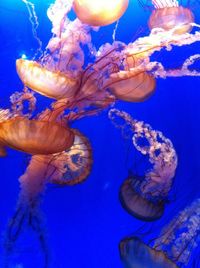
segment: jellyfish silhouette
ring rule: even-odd
[[[152,165],[151,169],[146,171],[144,176],[131,175],[127,180],[125,180],[120,190],[120,199],[123,207],[132,215],[142,220],[149,221],[155,220],[161,217],[164,211],[164,207],[167,200],[167,197],[172,185],[177,165],[177,156],[174,148],[170,140],[165,137],[160,131],[156,131],[151,128],[151,126],[141,121],[134,120],[128,113],[114,109],[109,110],[109,117],[114,123],[116,127],[121,128],[124,133],[128,132],[132,139],[133,144],[140,153],[149,157],[149,161]]]
[[[192,253],[199,244],[200,240],[200,199],[196,199],[191,205],[187,207],[176,216],[162,231],[160,235],[154,242],[152,246],[146,244],[142,242],[139,238],[135,237],[127,238],[121,241],[120,246],[120,250],[121,258],[126,268],[133,268],[137,267],[146,268],[152,267],[159,268],[165,268],[186,267],[191,258]]]

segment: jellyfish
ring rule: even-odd
[[[73,6],[75,12],[78,18],[84,23],[94,26],[101,26],[110,24],[118,20],[123,14],[126,10],[127,9],[129,0],[125,0],[109,1],[104,0],[100,1],[96,0],[75,0]]]
[[[200,199],[196,199],[195,201],[179,213],[167,226],[163,228],[159,237],[154,240],[152,245],[148,245],[136,237],[126,238],[120,242],[120,251],[121,257],[125,267],[130,268],[136,267],[141,268],[155,267],[156,268],[165,268],[186,267],[191,258],[192,253],[199,244],[200,240]]]
[[[118,73],[114,73],[110,75],[109,80],[105,81],[108,83],[106,85],[115,97],[120,100],[131,102],[141,102],[146,100],[154,93],[156,85],[156,81],[154,77],[146,72],[144,71],[139,71],[135,70],[131,72],[123,71],[119,71]]]
[[[76,88],[78,83],[76,79],[69,77],[66,75],[61,74],[54,72],[51,71],[42,67],[41,65],[34,61],[31,61],[23,59],[18,59],[16,62],[16,67],[18,75],[26,86],[43,95],[55,99],[69,98],[69,99],[73,97],[76,91]]]
[[[63,151],[71,147],[73,143],[74,139],[74,135],[68,126],[64,127],[56,122],[45,120],[30,119],[25,116],[20,116],[17,114],[7,111],[1,112],[0,127],[0,143],[1,151],[5,151],[4,147],[8,147],[31,154],[51,154]],[[15,104],[13,107],[19,113],[19,106],[15,107]]]
[[[132,139],[133,144],[140,153],[149,157],[149,161],[152,165],[151,169],[146,171],[144,176],[131,175],[128,179],[125,180],[120,189],[120,200],[124,208],[132,215],[142,220],[149,221],[155,220],[161,217],[164,211],[164,206],[167,201],[167,197],[172,185],[177,165],[177,157],[176,152],[171,141],[164,136],[162,132],[153,130],[150,125],[144,123],[144,122],[133,119],[128,113],[114,109],[109,110],[109,117],[114,123],[116,127],[121,128],[124,133],[129,132]]]
[[[51,174],[49,181],[50,183],[57,184],[62,186],[69,185],[74,185],[83,182],[87,178],[91,171],[93,161],[92,158],[92,149],[88,139],[79,131],[76,129],[72,129],[75,137],[73,145],[67,150],[60,153],[54,154],[52,159],[52,156],[38,156],[38,160],[40,158],[55,170]]]
[[[50,153],[45,151],[46,145],[42,145],[49,142],[48,136],[52,136],[55,138],[51,128],[45,132],[46,140],[41,138],[40,150],[36,151],[35,146],[30,148],[34,148],[34,153],[24,174],[19,178],[20,186],[20,191],[15,212],[8,225],[5,235],[4,247],[5,249],[5,262],[8,266],[12,255],[15,251],[15,247],[17,242],[20,237],[23,230],[28,227],[32,229],[37,234],[39,243],[44,256],[44,267],[48,267],[50,259],[46,239],[45,228],[41,211],[40,210],[40,206],[47,184],[57,184],[62,186],[67,185],[74,185],[82,182],[87,178],[90,173],[92,165],[92,152],[90,144],[87,138],[76,129],[70,129],[70,132],[73,133],[73,138],[69,147],[69,145],[63,150],[56,150],[56,153]],[[56,120],[58,125],[61,126],[66,123],[65,118],[61,116],[63,108],[60,102],[52,104],[55,110],[46,109],[38,117],[40,123],[40,119],[48,118],[50,123],[52,123]],[[4,121],[6,117],[9,123],[10,120],[10,110],[1,110],[0,114]],[[30,136],[22,135],[21,136],[24,140],[24,144],[28,144],[27,140]],[[67,137],[63,134],[57,137],[62,144],[62,139]],[[21,100],[22,95],[15,93],[15,97],[10,98],[17,100],[17,95]],[[35,133],[35,129],[31,127],[31,132]],[[47,145],[50,147],[56,145],[51,143]],[[27,148],[23,151],[31,153]],[[46,124],[40,129],[46,128]],[[19,145],[16,145],[17,149],[19,149]],[[30,122],[35,121],[29,119]],[[23,129],[24,123],[21,128]]]
[[[154,29],[155,28],[161,28],[165,30],[170,30],[174,28],[176,29],[174,33],[177,34],[182,34],[190,32],[192,28],[192,24],[194,21],[194,15],[192,11],[188,8],[184,7],[180,5],[178,0],[161,1],[157,0],[147,1],[151,2],[154,8],[149,19],[148,23],[150,30]],[[144,7],[150,7],[149,3],[146,5],[139,0]]]
[[[168,259],[162,251],[156,251],[145,244],[138,238],[136,237],[130,237],[132,238],[127,238],[121,241],[120,244],[120,255],[125,268],[156,268],[179,268],[172,261]]]

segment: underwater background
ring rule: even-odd
[[[117,108],[128,112],[136,119],[149,123],[153,129],[162,131],[164,135],[172,141],[178,156],[178,166],[174,183],[164,215],[160,220],[152,223],[144,223],[134,218],[125,211],[120,204],[118,195],[120,186],[130,172],[136,173],[141,167],[141,158],[131,148],[129,141],[124,140],[119,130],[115,128],[107,116],[108,110],[103,111],[100,115],[82,118],[71,125],[79,129],[91,142],[93,153],[93,166],[91,174],[84,183],[74,186],[59,187],[53,186],[47,186],[42,205],[47,232],[47,236],[51,257],[51,267],[60,268],[122,268],[118,247],[120,240],[138,232],[148,239],[157,235],[163,226],[194,199],[200,197],[200,77],[182,77],[177,78],[158,79],[155,93],[146,101],[142,103],[130,103],[119,101],[115,104]],[[24,3],[19,0],[1,0],[0,7],[0,108],[10,108],[9,97],[13,92],[22,89],[22,84],[16,73],[15,61],[23,55],[31,59],[37,48],[37,44],[34,39],[27,9]],[[9,149],[7,157],[0,159],[0,251],[0,268],[3,267],[3,242],[4,232],[9,219],[13,213],[19,190],[18,178],[22,175],[30,159],[29,155]],[[147,23],[150,12],[142,8],[136,0],[130,0],[129,8],[120,20],[116,34],[116,39],[127,43],[149,33]],[[26,230],[17,245],[16,253],[13,257],[13,268],[42,268],[42,258],[34,234]],[[155,53],[153,57],[169,68],[179,68],[187,57],[199,52],[199,42],[189,46],[175,47],[171,52],[163,51]],[[39,22],[38,35],[42,41],[44,49],[51,35],[51,24],[46,15],[46,10],[53,1],[45,0],[35,0],[34,3]],[[106,42],[112,42],[112,34],[115,24],[101,28],[99,32],[93,34],[96,47]],[[37,93],[38,109],[42,110],[49,105],[50,101]],[[197,8],[193,10],[196,23],[200,23],[200,15]],[[193,253],[192,258],[197,258],[199,254],[198,248]],[[187,267],[192,267],[192,259]]]

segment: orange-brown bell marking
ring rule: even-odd
[[[3,148],[5,147],[0,145],[0,157],[3,157],[7,155],[6,150],[7,149]]]
[[[178,28],[175,31],[176,34],[183,34],[191,31],[192,27],[191,23],[195,22],[194,21],[194,17],[193,14],[190,9],[182,7],[183,6],[177,6],[175,7],[168,7],[155,9],[152,13],[149,20],[149,27],[150,29],[157,28],[161,28],[165,30],[170,30],[174,28],[174,27]]]
[[[110,84],[106,85],[110,88],[110,90],[116,97],[118,99],[130,102],[141,102],[145,100],[149,97],[154,93],[156,83],[154,78],[150,75],[145,72],[138,72],[134,74],[124,71],[120,71],[119,73],[111,75]]]
[[[70,129],[60,126],[59,123],[42,121],[32,120],[20,117],[17,117],[0,123],[0,144],[3,148],[3,146],[10,147],[17,150],[32,154],[51,154],[60,152],[70,148],[73,143],[74,139],[74,134]]]
[[[116,21],[123,15],[126,10],[128,6],[129,0],[74,0],[74,4],[73,7],[76,14],[79,19],[84,23],[94,26],[102,26],[110,24]]]
[[[50,71],[43,67],[35,61],[24,60],[19,58],[16,62],[16,66],[17,72],[19,76],[23,83],[31,89],[41,94],[50,98],[56,99],[58,100],[64,98],[72,99],[76,92],[78,81],[65,75],[58,72],[54,72]]]

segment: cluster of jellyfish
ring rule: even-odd
[[[142,176],[131,175],[125,180],[120,189],[120,200],[122,205],[127,212],[143,221],[153,221],[162,217],[169,193],[172,187],[178,161],[176,152],[171,141],[159,131],[153,130],[150,125],[132,118],[130,115],[113,107],[117,101],[142,102],[149,98],[155,91],[157,78],[188,76],[200,76],[199,71],[189,68],[194,62],[200,58],[200,54],[191,55],[178,69],[166,70],[160,62],[151,61],[151,56],[157,51],[165,49],[169,51],[173,48],[192,44],[200,40],[200,25],[196,24],[192,11],[187,7],[182,7],[177,0],[154,0],[145,2],[139,1],[142,6],[150,7],[149,32],[148,36],[141,37],[128,44],[115,40],[111,43],[105,43],[96,49],[92,42],[92,31],[98,31],[99,27],[117,22],[123,15],[130,4],[128,0],[109,1],[105,0],[57,0],[47,9],[47,15],[52,24],[52,37],[49,41],[44,52],[31,60],[23,59],[16,59],[16,70],[23,84],[23,90],[15,92],[10,96],[11,108],[0,110],[0,157],[6,157],[6,147],[30,154],[31,159],[25,172],[19,179],[20,191],[14,215],[10,220],[5,235],[5,267],[9,267],[9,260],[15,250],[15,246],[24,228],[28,225],[37,234],[44,256],[44,267],[48,267],[49,263],[48,250],[40,210],[40,205],[43,194],[48,183],[58,184],[64,186],[82,183],[90,173],[93,161],[92,156],[92,150],[89,140],[78,130],[70,127],[73,121],[86,116],[96,115],[112,106],[110,110],[108,116],[115,125],[123,131],[128,128],[130,132],[133,146],[142,154],[148,156],[152,168]],[[197,246],[200,222],[199,199],[182,212],[164,229],[159,238],[155,240],[153,246],[145,244],[136,237],[125,239],[120,243],[121,257],[126,268],[139,267],[143,268],[158,267],[178,267],[187,263],[191,250]],[[40,113],[36,113],[37,101],[35,92],[53,100],[51,106]],[[23,0],[32,16],[37,19],[33,4],[27,0]],[[34,36],[41,46],[41,41],[37,38],[36,28],[33,21]],[[72,11],[76,14],[76,18],[71,21],[68,15]],[[24,113],[24,104],[27,100],[29,104],[28,112]],[[145,139],[148,145],[142,146],[139,139]],[[89,52],[86,59],[85,46]],[[122,119],[123,124],[118,123]],[[190,220],[186,221],[189,216]]]

